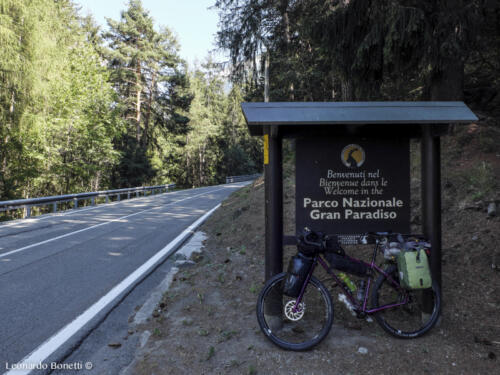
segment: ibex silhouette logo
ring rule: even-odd
[[[362,147],[356,144],[349,144],[343,148],[341,154],[341,158],[342,162],[346,167],[351,168],[358,168],[362,166],[365,161],[365,153]]]

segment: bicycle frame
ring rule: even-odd
[[[382,269],[375,264],[379,244],[377,243],[374,249],[371,263],[367,263],[361,260],[353,258],[352,259],[365,264],[369,270],[365,279],[367,282],[362,304],[355,298],[347,286],[332,270],[320,254],[316,254],[310,270],[305,280],[300,293],[296,300],[293,310],[295,313],[298,309],[308,284],[318,263],[319,263],[341,288],[351,303],[358,313],[368,314],[372,314],[382,310],[397,307],[408,303],[408,296],[405,292],[405,297],[403,301],[378,307],[374,309],[367,309],[368,299],[372,285],[374,270],[378,273],[384,275],[391,283],[395,288],[399,290],[403,289],[400,284]]]

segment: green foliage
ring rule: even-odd
[[[225,182],[225,177],[232,175],[252,174],[258,171],[262,162],[260,142],[249,135],[239,104],[243,101],[241,90],[234,85],[229,93],[225,93],[224,82],[213,63],[209,61],[204,66],[190,74],[192,103],[188,113],[190,130],[186,137],[183,162],[185,166],[182,175],[176,180],[188,186],[196,186],[221,183]]]
[[[169,28],[157,27],[140,0],[130,0],[118,21],[108,20],[109,32],[102,33],[91,17],[80,17],[72,0],[0,0],[0,43],[2,51],[0,58],[0,200],[122,187],[175,182],[179,185],[197,186],[222,182],[227,174],[255,173],[261,164],[259,141],[250,138],[240,110],[241,92],[236,86],[228,93],[217,69],[210,64],[188,76],[186,65],[178,56],[179,45]]]
[[[218,46],[229,50],[235,70],[233,78],[249,85],[249,99],[262,100],[262,82],[265,56],[270,56],[270,96],[272,101],[289,100],[323,101],[328,100],[462,100],[464,83],[471,78],[481,82],[485,76],[498,81],[498,54],[500,10],[497,2],[479,0],[469,1],[457,0],[423,1],[405,0],[355,0],[345,1],[305,0],[301,1],[281,0],[256,1],[252,0],[217,0],[215,6],[219,9],[221,29],[218,33]],[[475,85],[477,99],[485,91],[482,85]],[[470,72],[474,68],[475,77],[464,77],[464,65]],[[498,83],[495,88],[485,93],[492,98],[498,93]],[[496,106],[491,102],[491,111]]]
[[[469,170],[467,174],[464,174],[464,177],[468,186],[469,186],[473,193],[474,199],[478,199],[488,197],[493,197],[497,189],[497,182],[494,171],[491,166],[488,162],[483,161],[483,162],[475,166]]]
[[[140,185],[150,181],[163,182],[172,175],[171,171],[161,173],[171,154],[164,151],[175,148],[176,136],[185,134],[189,129],[187,125],[188,119],[185,115],[191,100],[186,91],[188,84],[185,74],[184,64],[178,55],[178,43],[170,30],[164,27],[158,31],[154,28],[153,19],[138,0],[130,0],[127,9],[122,12],[120,21],[108,20],[110,31],[104,35],[109,42],[109,48],[105,51],[111,72],[111,79],[119,98],[121,116],[127,125],[126,130],[116,142],[116,146],[122,153],[120,164],[114,172],[114,186]]]
[[[209,361],[215,354],[215,348],[212,346],[210,346],[207,354],[205,358],[206,361]]]
[[[0,4],[0,37],[6,52],[0,60],[0,197],[5,198],[77,191],[99,187],[116,159],[116,153],[112,147],[110,139],[115,134],[118,124],[113,117],[110,109],[114,98],[111,86],[107,83],[108,75],[94,47],[86,41],[85,31],[81,27],[71,1],[29,0],[16,1],[2,0]]]

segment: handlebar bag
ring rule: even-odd
[[[406,289],[423,289],[430,288],[432,284],[432,280],[427,255],[423,249],[411,249],[409,250],[401,251],[397,257],[397,264],[401,286]]]
[[[301,253],[299,253],[290,259],[284,284],[283,289],[283,293],[288,296],[294,298],[298,297],[301,291],[302,287],[309,272],[313,263],[313,258],[305,255]]]

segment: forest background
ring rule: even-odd
[[[225,176],[259,172],[262,168],[261,143],[249,136],[240,108],[241,101],[313,101],[403,100],[464,100],[482,119],[478,132],[482,150],[492,152],[498,149],[500,105],[500,5],[494,0],[461,1],[457,0],[214,0],[220,19],[217,45],[231,55],[229,67],[207,61],[199,67],[189,67],[179,56],[179,45],[171,30],[157,25],[139,0],[129,0],[120,20],[108,20],[108,30],[102,31],[91,17],[82,17],[72,0],[0,0],[0,200],[176,182],[181,187],[202,186],[224,182]]]
[[[0,200],[167,183],[175,183],[181,188],[225,182],[225,176],[255,173],[262,169],[260,141],[249,137],[240,107],[244,92],[239,84],[228,85],[221,68],[208,60],[199,67],[191,68],[179,57],[179,45],[171,30],[154,24],[151,16],[138,0],[129,1],[119,20],[108,19],[108,30],[102,31],[90,16],[80,17],[76,4],[69,0],[0,0]]]

